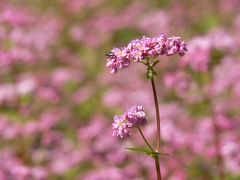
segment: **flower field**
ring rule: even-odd
[[[240,21],[240,0],[180,0],[176,1],[172,0],[55,0],[0,0],[0,180],[150,180],[240,180]]]

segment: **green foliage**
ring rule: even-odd
[[[129,5],[132,1],[133,0],[108,0],[108,3],[107,4],[112,6],[117,9],[121,9],[120,10],[124,8]]]
[[[170,91],[170,90],[166,93],[168,94],[165,94],[164,98],[163,96],[163,101],[167,103],[168,102],[176,101],[175,102],[182,100],[181,97],[178,96],[175,91]]]
[[[72,93],[76,91],[78,88],[79,90],[79,84],[78,83],[73,81],[69,81],[69,83],[68,81],[64,87],[64,91],[67,93]]]
[[[228,179],[226,180],[239,180],[240,178],[240,174],[238,175],[234,175],[236,176],[230,175],[228,175]]]
[[[214,175],[212,173],[212,166],[208,163],[207,162],[209,161],[205,161],[202,159],[196,159],[193,163],[189,165],[188,170],[188,180],[206,180],[204,179],[209,180],[214,180]]]
[[[211,116],[211,106],[209,101],[207,100],[203,100],[203,101],[193,104],[190,105],[188,109],[190,115],[194,117],[202,117]]]
[[[170,0],[156,0],[158,1],[154,1],[154,3],[156,6],[161,8],[168,7],[170,6],[172,1]]]
[[[210,70],[211,70],[217,65],[221,62],[221,60],[224,56],[224,52],[217,50],[213,50],[213,51],[211,55],[211,60],[209,66]]]
[[[209,84],[212,80],[211,74],[209,73],[200,72],[196,72],[191,69],[186,70],[188,71],[188,72],[191,76],[195,82],[201,86],[207,84]]]
[[[210,29],[220,24],[221,21],[220,20],[218,16],[214,15],[210,15],[206,16],[202,18],[198,18],[196,22],[193,22],[191,30],[193,34],[201,34],[205,33]]]
[[[141,153],[143,153],[151,157],[156,157],[157,156],[164,155],[168,156],[170,155],[166,153],[156,152],[149,149],[143,148],[125,148],[125,149],[136,152]]]
[[[112,39],[112,43],[115,44],[113,45],[120,44],[125,46],[128,43],[133,39],[136,39],[142,36],[143,34],[136,30],[137,29],[131,28],[124,28],[126,29],[122,29],[116,32],[115,33]]]

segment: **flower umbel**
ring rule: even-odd
[[[113,132],[113,136],[116,136],[122,138],[126,137],[130,135],[131,135],[130,129],[142,125],[146,124],[145,112],[142,106],[139,106],[135,105],[126,111],[123,115],[114,117],[114,122],[112,125],[114,131]]]
[[[126,47],[120,48],[114,48],[111,52],[106,55],[107,57],[107,62],[106,66],[110,68],[110,72],[112,73],[116,73],[120,69],[126,68],[130,66],[131,62],[140,62],[145,59],[150,58],[155,58],[161,55],[164,55],[169,56],[177,54],[180,56],[186,55],[185,54],[187,50],[186,46],[186,42],[182,41],[181,42],[181,37],[171,37],[167,38],[164,34],[159,35],[161,36],[155,38],[151,38],[143,36],[141,39],[137,39],[130,42]]]

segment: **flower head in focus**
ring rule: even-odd
[[[132,134],[130,133],[129,128],[130,128],[134,127],[132,126],[134,125],[127,120],[125,115],[121,115],[123,116],[115,116],[114,119],[114,123],[112,124],[113,130],[114,128],[113,135],[114,136],[119,136],[121,138],[126,137]]]
[[[106,66],[110,68],[110,72],[113,73],[117,73],[119,69],[121,69],[126,68],[130,66],[131,62],[140,62],[145,59],[150,58],[155,58],[161,55],[164,55],[169,56],[177,54],[180,56],[186,55],[185,54],[187,50],[186,43],[187,42],[181,41],[181,37],[171,37],[167,38],[164,34],[159,35],[161,36],[155,38],[151,38],[143,36],[141,39],[132,40],[126,47],[120,48],[115,48],[111,50],[111,52],[106,54],[107,59],[107,63]]]
[[[112,135],[118,137],[122,138],[127,137],[131,135],[130,129],[142,125],[146,124],[145,112],[142,106],[137,106],[135,105],[126,111],[123,115],[114,117],[114,123],[112,124],[113,130],[114,130]]]

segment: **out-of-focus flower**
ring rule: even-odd
[[[194,71],[205,72],[207,71],[209,62],[210,60],[210,54],[212,49],[212,45],[211,41],[207,38],[202,37],[200,38],[195,38],[190,42],[189,43],[189,53],[184,57],[180,63],[181,66],[185,66],[189,65]]]
[[[204,36],[196,37],[191,40],[188,45],[189,46],[188,53],[182,60],[180,63],[180,66],[187,66],[191,67],[193,71],[200,72],[207,72],[212,61],[214,61],[214,57],[212,57],[213,54],[215,50],[222,52],[236,52],[236,50],[238,50],[237,40],[231,35],[229,33],[222,29],[217,29]],[[218,40],[221,39],[221,41]]]
[[[128,47],[118,48],[114,48],[111,52],[106,55],[107,57],[107,62],[106,66],[110,68],[110,72],[112,73],[116,73],[119,69],[121,69],[129,67],[131,62],[140,62],[145,59],[150,58],[155,58],[161,55],[171,56],[172,55],[178,54],[179,56],[183,56],[186,52],[187,51],[186,42],[182,41],[181,42],[181,37],[171,37],[167,38],[163,33],[159,37],[155,38],[151,38],[143,36],[142,39],[137,39],[130,42],[127,46]]]
[[[116,32],[125,28],[130,28],[135,25],[138,19],[141,19],[142,12],[146,9],[144,4],[139,2],[140,1],[134,1],[130,5],[120,12],[118,12],[110,10],[98,11],[97,15],[94,16],[89,19],[85,22],[78,25],[75,25],[71,27],[69,32],[71,37],[74,41],[81,42],[88,47],[94,48],[98,48],[99,47],[105,42]],[[91,3],[95,1],[100,1],[98,0],[92,0]],[[83,0],[86,1],[89,5],[89,1]],[[66,1],[69,2],[69,0]]]
[[[225,164],[226,168],[232,172],[237,173],[239,173],[240,167],[240,154],[239,156],[240,145],[234,141],[228,141],[230,140],[226,141],[221,149],[225,159]]]
[[[28,23],[31,19],[31,18],[30,14],[25,11],[26,10],[15,8],[8,6],[1,11],[0,16],[0,23],[5,23],[10,24],[14,26],[24,25]]]
[[[103,179],[113,179],[115,180],[130,179],[130,178],[126,176],[126,175],[122,173],[122,170],[120,173],[119,169],[115,168],[106,168],[104,169],[96,170],[89,173],[81,179],[86,180],[93,180],[100,179],[98,180]]]
[[[82,88],[77,91],[73,94],[73,101],[79,104],[80,104],[86,101],[92,96],[93,96],[94,92],[94,90],[93,90],[91,85],[84,85],[86,86]]]
[[[14,139],[19,138],[19,137],[21,134],[21,125],[20,127],[19,123],[14,123],[9,120],[9,118],[2,116],[0,118],[0,139],[6,140],[10,140]]]
[[[37,85],[35,81],[34,80],[34,79],[29,78],[27,79],[27,78],[20,81],[16,84],[16,92],[20,95],[27,95],[34,91]]]
[[[2,104],[10,102],[14,102],[16,100],[17,96],[16,92],[15,87],[14,85],[9,83],[10,84],[1,84],[0,87],[0,104]]]
[[[40,87],[37,93],[37,95],[39,98],[39,99],[54,103],[57,103],[60,99],[60,97],[57,90],[53,88],[48,87],[45,87],[41,88],[40,90]]]
[[[229,57],[225,57],[222,61],[220,65],[214,69],[214,80],[211,86],[212,86],[212,93],[215,95],[219,95],[224,92],[231,88],[233,88],[239,84],[240,84],[240,71],[239,73],[240,64],[239,60],[237,58]]]
[[[164,78],[164,82],[165,86],[169,89],[176,89],[177,92],[181,95],[182,95],[187,92],[189,91],[191,83],[191,77],[190,77],[186,74],[185,73],[180,71],[181,72],[172,73],[168,73]]]
[[[159,9],[156,11],[152,11],[148,13],[143,15],[139,21],[137,22],[137,26],[144,32],[148,34],[154,35],[158,35],[161,31],[163,28],[165,32],[168,32],[171,26],[170,25],[171,21],[171,17],[168,12],[161,9],[160,11]]]
[[[106,125],[106,120],[100,115],[95,115],[92,120],[89,124],[85,126],[80,128],[79,130],[79,134],[78,135],[80,140],[90,141],[95,138],[98,137],[102,130]],[[91,134],[87,133],[89,132],[93,132]]]
[[[38,61],[45,60],[49,60],[53,55],[50,49],[54,46],[58,39],[61,30],[61,26],[60,22],[57,18],[42,16],[38,16],[35,14],[28,11],[23,8],[16,8],[10,5],[6,5],[5,4],[6,8],[1,9],[0,16],[0,37],[1,41],[0,46],[0,65],[5,71],[11,68],[17,64],[34,64]]]
[[[129,122],[133,124],[133,126],[143,125],[146,124],[146,119],[144,110],[142,106],[134,106],[129,109],[128,110],[126,114],[126,116]]]
[[[77,72],[76,72],[72,69],[63,68],[59,68],[53,72],[52,75],[52,82],[55,86],[59,87],[63,87],[66,83],[70,81],[70,82],[73,81],[79,81],[77,80],[81,79],[81,74]]]

